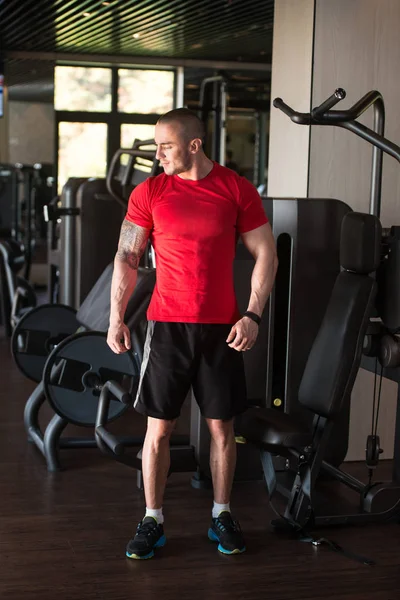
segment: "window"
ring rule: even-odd
[[[143,141],[148,140],[153,140],[154,136],[154,125],[129,124],[125,123],[121,125],[121,148],[132,148],[134,141],[138,139]],[[128,163],[128,155],[121,155],[121,164],[124,165]],[[157,146],[154,145],[143,148],[146,150],[155,150]],[[136,167],[140,169],[140,159]]]
[[[135,139],[144,140],[154,140],[154,131],[155,127],[154,125],[140,124],[129,124],[125,123],[121,125],[121,147],[126,148],[131,148]]]
[[[159,116],[174,107],[175,70],[156,70],[135,68],[131,69],[114,67],[56,66],[55,71],[55,104],[59,152],[57,178],[59,192],[69,177],[106,177],[107,163],[119,147],[132,148],[135,139],[145,140],[154,138],[154,126]],[[149,160],[142,159],[138,169],[143,168],[147,173],[149,166]],[[121,165],[126,165],[129,157],[125,155],[121,160]],[[155,150],[154,145],[145,150]],[[118,88],[114,85],[118,80]]]
[[[163,114],[173,108],[174,78],[174,71],[119,69],[118,112],[148,114],[154,113],[159,114]]]
[[[55,110],[74,111],[105,112],[111,112],[111,69],[104,68],[65,66],[55,66]]]
[[[69,177],[105,177],[107,165],[107,123],[59,122],[59,129],[58,189],[59,193]]]

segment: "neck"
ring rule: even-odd
[[[198,180],[202,179],[208,175],[211,171],[213,167],[213,163],[204,153],[202,156],[198,156],[195,160],[192,165],[188,170],[178,174],[178,178],[179,177],[186,180]]]

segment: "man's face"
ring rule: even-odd
[[[193,163],[193,155],[190,151],[190,142],[186,140],[180,128],[179,124],[165,124],[161,123],[156,125],[155,130],[155,140],[157,147],[157,151],[156,156],[167,175],[177,175],[185,172],[189,170]]]

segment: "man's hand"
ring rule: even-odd
[[[123,322],[118,324],[114,324],[109,326],[107,338],[107,343],[114,353],[119,354],[123,353],[131,348],[131,343],[130,332],[127,326]]]
[[[244,351],[249,350],[253,347],[258,335],[258,325],[253,320],[248,317],[244,317],[236,323],[232,328],[226,341],[230,347],[238,351]]]

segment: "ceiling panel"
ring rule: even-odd
[[[271,55],[274,0],[112,0],[103,2],[98,0],[3,0],[0,4],[0,30],[3,51],[51,52],[100,54],[212,60],[232,60],[252,62],[268,62]]]

